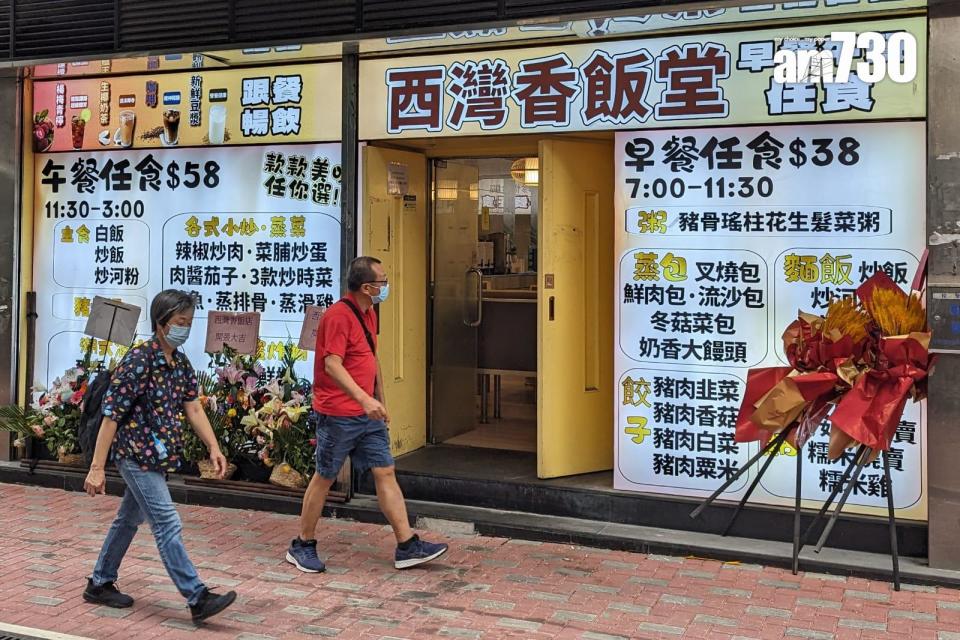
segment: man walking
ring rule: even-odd
[[[447,551],[447,545],[425,542],[411,531],[403,496],[395,475],[387,428],[389,417],[384,404],[383,389],[376,352],[377,317],[373,307],[387,300],[389,285],[386,273],[378,259],[360,256],[351,263],[348,275],[348,295],[325,311],[318,328],[312,400],[317,441],[316,470],[306,491],[302,508],[299,537],[293,540],[286,554],[286,560],[302,571],[313,573],[325,571],[325,565],[317,556],[315,531],[329,490],[348,455],[360,473],[370,470],[374,478],[379,505],[393,529],[397,542],[394,565],[398,569],[410,568],[436,559]]]

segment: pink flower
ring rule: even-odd
[[[48,415],[44,417],[43,421],[45,426],[50,427],[55,423],[56,419],[53,415]]]
[[[79,405],[83,398],[83,392],[79,391],[75,391],[71,397],[70,401],[72,404]]]
[[[318,441],[314,438],[312,438],[309,440],[309,444],[312,446],[316,446],[317,442]]]
[[[33,424],[32,429],[34,433],[37,437],[42,437],[44,436],[44,432],[43,428],[39,425],[34,425]]]
[[[243,376],[243,372],[238,368],[232,364],[231,364],[216,371],[219,376],[228,383],[233,384],[240,382]]]

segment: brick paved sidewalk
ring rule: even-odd
[[[440,536],[453,545],[448,556],[427,568],[398,572],[392,568],[393,537],[386,527],[325,519],[321,532],[321,553],[330,567],[327,574],[306,576],[281,560],[296,527],[295,518],[259,512],[181,506],[187,546],[208,585],[238,590],[239,600],[230,613],[195,631],[189,623],[188,611],[163,570],[148,530],[144,526],[121,569],[121,586],[138,600],[132,609],[119,611],[95,608],[79,598],[118,502],[117,498],[0,484],[0,621],[94,638],[217,638],[245,640],[326,637],[349,638],[545,638],[597,640],[620,638],[838,638],[894,638],[960,640],[960,590],[922,587],[894,593],[888,583],[813,574],[794,576],[785,570],[696,559],[655,556],[473,536]]]

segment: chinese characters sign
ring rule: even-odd
[[[95,296],[118,299],[144,309],[137,332],[142,337],[151,333],[146,311],[153,296],[166,287],[190,291],[197,303],[194,336],[184,349],[197,367],[206,366],[203,337],[209,312],[260,315],[259,337],[248,349],[259,349],[268,366],[282,355],[283,344],[299,335],[306,308],[330,306],[339,296],[340,178],[339,144],[321,145],[269,145],[239,149],[178,149],[41,154],[36,157],[35,242],[34,280],[38,295],[36,382],[45,382],[71,365],[89,343],[82,333]],[[122,356],[124,347],[96,341],[96,356]],[[231,335],[248,335],[230,326]],[[299,373],[309,372],[305,363]]]
[[[780,335],[800,310],[822,314],[833,297],[847,296],[879,269],[908,290],[923,249],[924,165],[925,125],[921,122],[832,125],[810,125],[624,132],[616,134],[617,199],[616,366],[616,488],[704,496],[719,486],[757,451],[757,443],[733,443],[734,426],[749,367],[786,365]],[[796,454],[805,456],[803,498],[824,501],[838,481],[847,462],[829,463],[825,428],[800,452],[786,448],[759,485],[752,500],[783,505],[792,497]],[[923,482],[925,424],[921,405],[908,404],[892,449],[894,500],[902,518],[926,518]],[[863,510],[886,507],[886,486],[879,468],[872,468],[855,488],[849,503]],[[739,499],[753,477],[746,477],[724,496]]]
[[[36,152],[164,147],[332,141],[340,138],[340,64],[327,63],[269,68],[214,70],[161,74],[62,79],[34,82],[34,148]]]
[[[871,84],[852,74],[846,83],[812,82],[787,84],[773,82],[774,56],[782,47],[815,46],[839,57],[839,44],[829,41],[830,26],[796,28],[798,39],[784,40],[782,30],[615,42],[557,48],[517,49],[481,54],[362,61],[360,134],[363,139],[441,135],[676,126],[695,126],[773,121],[820,121],[925,116],[923,77],[904,85],[887,80]],[[903,29],[917,37],[922,57],[925,49],[925,21],[918,19],[844,25],[845,30],[876,30],[887,36]],[[855,56],[866,57],[865,51],[854,51]]]
[[[245,77],[242,82],[241,111],[241,131],[244,137],[263,137],[289,135],[299,135],[301,128],[302,112],[303,78],[300,74],[282,74],[270,76]]]

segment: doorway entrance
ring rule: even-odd
[[[504,158],[440,159],[432,161],[433,190],[432,278],[433,282],[431,399],[431,439],[434,443],[531,452],[537,451],[537,272],[536,245],[540,203],[538,157]]]
[[[477,452],[477,456],[528,456],[531,477],[545,479],[611,470],[613,462],[613,198],[614,182],[612,136],[601,134],[588,137],[564,136],[542,139],[520,136],[404,141],[404,149],[371,145],[364,147],[364,252],[384,259],[401,294],[381,306],[381,333],[396,341],[383,363],[385,387],[393,420],[391,434],[396,455],[432,446]],[[426,386],[420,407],[414,405],[419,371]],[[423,292],[422,325],[416,319],[418,291]],[[423,175],[422,189],[414,184]]]

